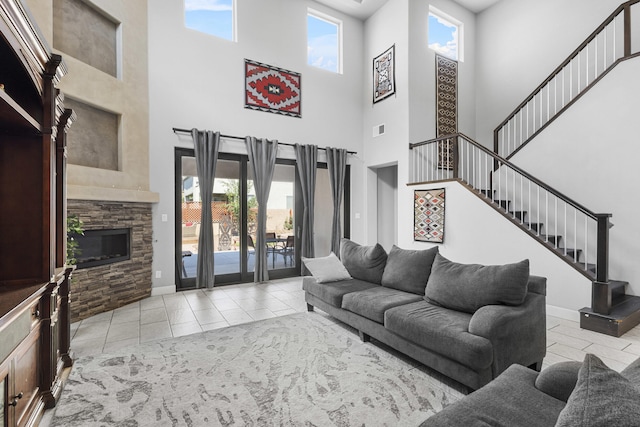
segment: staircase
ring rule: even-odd
[[[410,185],[451,180],[457,181],[482,200],[585,277],[592,281],[592,307],[581,309],[581,327],[614,336],[620,336],[640,323],[640,297],[624,295],[627,282],[609,280],[608,273],[610,214],[593,212],[528,173],[512,163],[463,134],[454,134],[410,145]]]
[[[531,141],[558,117],[593,87],[614,68],[623,61],[639,56],[640,52],[632,52],[632,32],[635,38],[640,30],[640,20],[631,20],[632,8],[635,14],[640,12],[640,0],[633,0],[623,3],[563,62],[494,130],[494,152],[508,160]]]

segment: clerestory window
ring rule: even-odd
[[[342,73],[342,22],[330,16],[309,8],[307,18],[308,44],[307,42],[308,63],[309,65],[336,73]]]
[[[235,41],[235,0],[184,0],[185,20],[185,27],[231,41]]]
[[[462,37],[463,31],[463,24],[455,19],[430,6],[428,21],[428,47],[440,54],[448,58],[458,61],[463,61]]]

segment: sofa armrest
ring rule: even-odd
[[[578,372],[582,365],[582,362],[572,361],[563,362],[557,363],[543,370],[536,379],[535,383],[535,387],[539,390],[559,400],[566,402],[573,391],[577,382],[578,376]]]
[[[482,307],[473,314],[469,326],[469,333],[484,337],[492,343],[493,349],[493,358],[492,369],[494,378],[512,364],[516,363],[526,366],[541,362],[546,353],[546,307],[545,296],[529,292],[522,304],[518,306],[498,305],[490,305]]]

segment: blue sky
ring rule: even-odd
[[[458,60],[458,27],[430,13],[428,23],[428,39],[429,47],[442,55],[455,60]]]
[[[229,40],[233,40],[233,0],[185,0],[185,25],[189,28]]]
[[[308,15],[307,25],[308,27],[308,64],[334,72],[338,72],[338,26],[334,24],[310,15]]]

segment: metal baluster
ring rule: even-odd
[[[557,237],[558,233],[558,197],[555,197],[554,195],[555,205],[553,212],[553,217],[555,221],[555,229],[554,233]],[[556,247],[558,247],[558,241],[556,238]]]
[[[527,210],[531,211],[531,181],[532,180],[528,179],[528,201]],[[529,230],[531,230],[531,220],[529,220]],[[524,216],[522,216],[522,220],[524,220]]]
[[[569,80],[570,85],[569,102],[572,100],[573,92],[573,59],[572,59],[569,64],[570,68],[570,82]]]
[[[548,191],[545,190],[545,224],[549,224],[548,215]],[[549,240],[548,238],[549,236],[550,235],[546,234],[545,241],[548,242]]]
[[[589,47],[590,41],[586,46],[586,84],[588,87],[589,81]],[[594,56],[596,59],[597,57],[597,35],[595,38],[596,52],[596,54]]]
[[[578,248],[577,241],[577,209],[574,208],[574,262],[576,262],[577,248]]]
[[[581,55],[579,52],[577,56],[578,63],[577,90],[577,95],[579,95],[581,91]]]
[[[536,223],[540,224],[540,187],[541,186],[537,185],[537,219]],[[537,235],[540,235],[540,230],[538,230]]]
[[[585,213],[584,217],[585,229],[585,246],[584,250],[585,258],[585,271],[587,268],[587,263],[586,261],[589,248],[589,242],[588,223],[588,217]]]
[[[566,236],[567,236],[567,206],[568,204],[565,200],[564,209],[564,231],[563,235]],[[564,255],[567,256],[567,244],[565,244],[564,251]]]

